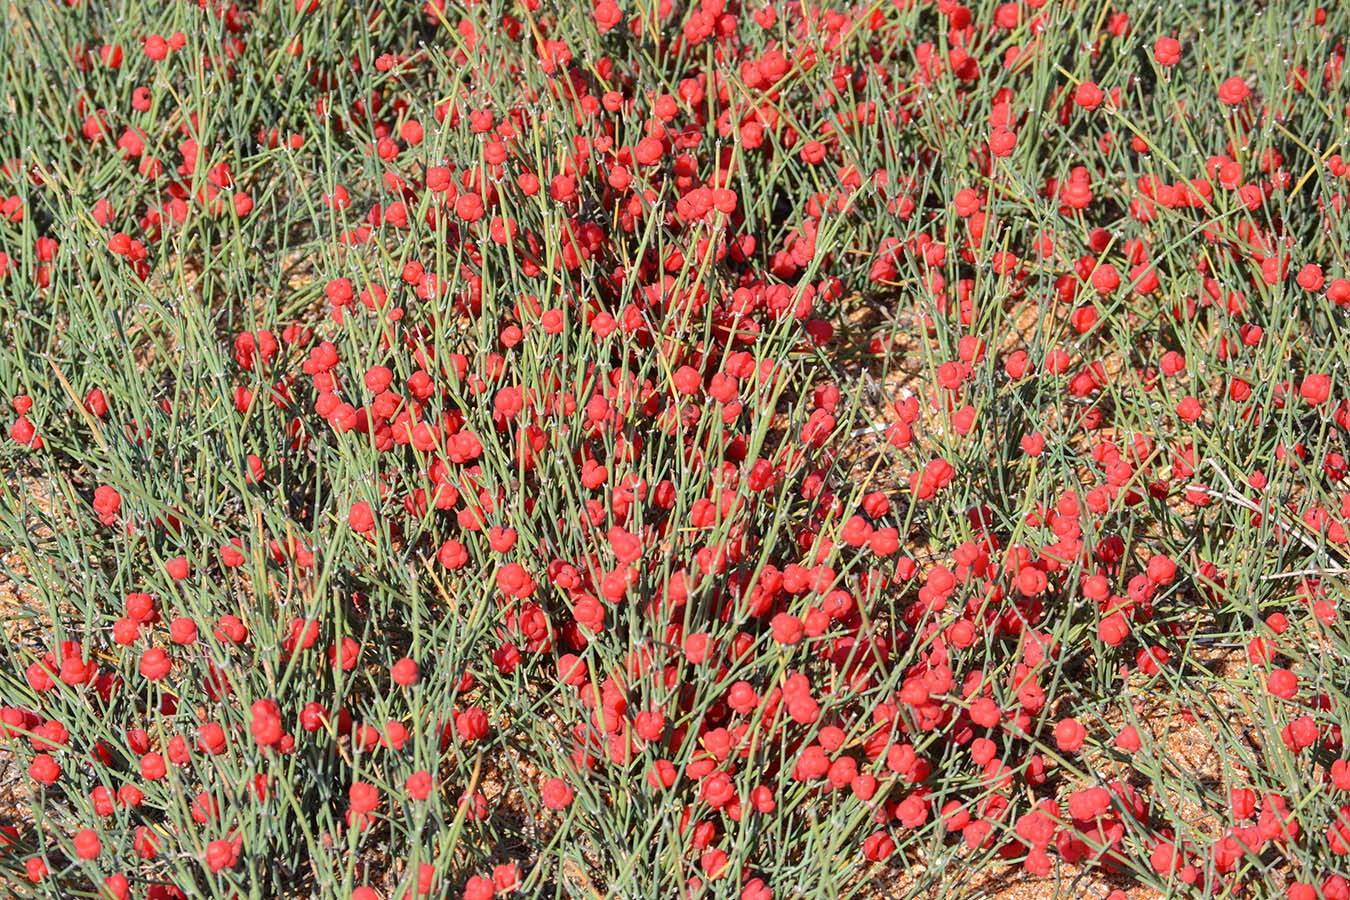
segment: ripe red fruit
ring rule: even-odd
[[[654,789],[668,789],[674,784],[678,776],[677,771],[672,763],[662,758],[654,761],[646,776],[647,781]]]
[[[139,674],[152,681],[157,681],[168,675],[172,665],[171,658],[160,648],[150,648],[142,654],[139,665]]]
[[[467,565],[469,557],[466,547],[460,542],[453,540],[447,540],[440,548],[437,554],[438,562],[447,569],[455,570]]]
[[[60,777],[62,773],[61,768],[51,756],[45,753],[38,753],[28,767],[28,774],[37,782],[49,786],[55,783]]]
[[[106,525],[111,525],[115,521],[121,506],[122,500],[118,490],[106,485],[101,485],[95,489],[92,504],[93,508],[98,515],[101,522]]]
[[[225,752],[227,741],[225,730],[219,723],[207,722],[198,729],[198,735],[197,748],[210,755],[218,755]]]
[[[301,728],[307,732],[314,732],[325,726],[330,718],[328,710],[321,704],[316,701],[311,701],[302,708],[299,718]]]
[[[419,770],[408,777],[405,783],[405,789],[410,799],[421,801],[426,800],[434,787],[434,780],[429,772]]]
[[[660,710],[644,710],[637,713],[634,719],[634,733],[643,740],[650,743],[659,740],[665,729],[665,718]]]
[[[894,840],[885,832],[876,832],[866,837],[863,843],[863,854],[866,859],[873,862],[880,862],[885,860],[893,854],[896,848]]]
[[[141,758],[139,764],[141,774],[147,781],[155,781],[164,777],[167,773],[167,768],[163,756],[155,752],[147,752]]]
[[[1329,375],[1323,374],[1310,374],[1303,379],[1299,390],[1300,396],[1310,405],[1319,405],[1329,400],[1331,385],[1331,379]]]
[[[992,155],[998,157],[1007,157],[1011,155],[1015,148],[1017,141],[1017,134],[1005,126],[999,125],[991,131],[989,139],[989,150]]]
[[[1324,282],[1323,273],[1321,267],[1315,264],[1307,264],[1300,270],[1296,278],[1297,283],[1307,291],[1316,292],[1322,289]]]
[[[1271,671],[1267,679],[1267,690],[1273,695],[1286,700],[1293,700],[1298,692],[1298,678],[1293,672],[1282,668],[1278,668]]]
[[[352,504],[348,516],[348,523],[352,530],[362,534],[367,534],[374,529],[375,518],[369,503],[364,501],[359,501]]]
[[[1086,736],[1086,728],[1074,718],[1066,718],[1059,721],[1056,725],[1054,732],[1057,747],[1062,751],[1071,753],[1076,752],[1082,747]]]
[[[1114,741],[1114,745],[1118,748],[1128,753],[1132,753],[1138,751],[1141,746],[1141,741],[1137,729],[1133,726],[1126,726],[1117,735]]]
[[[329,648],[328,655],[329,666],[344,671],[351,671],[355,669],[360,657],[360,646],[355,640],[349,637],[345,637]]]
[[[157,856],[160,840],[148,826],[141,825],[137,827],[133,835],[133,848],[141,859],[152,860]]]
[[[391,677],[394,682],[402,686],[411,686],[417,682],[419,675],[417,663],[410,658],[404,657],[397,661],[391,668]]]
[[[1146,570],[1146,575],[1151,583],[1162,586],[1170,584],[1174,581],[1177,571],[1177,566],[1170,558],[1161,554],[1151,557]]]
[[[174,643],[182,645],[190,645],[196,642],[198,635],[197,624],[189,618],[180,616],[173,619],[170,623],[170,637]]]
[[[240,618],[230,614],[220,616],[213,631],[214,636],[219,640],[241,646],[248,638],[248,630]]]
[[[190,565],[185,557],[180,556],[166,561],[166,572],[176,581],[181,581],[186,579],[190,573]]]
[[[120,873],[115,873],[108,876],[104,879],[104,888],[108,895],[115,900],[127,900],[130,896],[130,883],[128,878],[124,875]]]
[[[263,699],[254,702],[250,707],[251,717],[250,728],[253,736],[260,745],[269,746],[278,744],[284,735],[280,707],[275,701]]]
[[[481,740],[488,735],[490,727],[489,720],[485,710],[480,707],[472,707],[456,714],[454,718],[456,735],[461,741],[470,742]]]
[[[1077,86],[1074,92],[1074,100],[1077,105],[1085,109],[1090,110],[1097,108],[1101,103],[1106,95],[1093,81],[1084,81]]]
[[[1127,621],[1121,613],[1115,613],[1102,619],[1098,626],[1098,635],[1100,640],[1111,646],[1119,646],[1129,635],[1130,629]]]
[[[574,795],[572,789],[559,778],[554,777],[546,781],[541,788],[541,798],[545,806],[552,809],[559,810],[564,809],[571,804]]]
[[[352,811],[363,813],[373,812],[379,807],[380,795],[378,789],[368,783],[357,781],[352,784],[349,789],[349,806]]]
[[[804,635],[804,631],[801,620],[787,613],[779,613],[772,618],[771,629],[774,640],[780,644],[792,645],[801,641]]]
[[[1176,65],[1180,61],[1181,51],[1181,45],[1176,39],[1169,37],[1161,37],[1156,40],[1154,46],[1154,58],[1161,65],[1168,67]]]
[[[217,872],[227,868],[231,868],[237,864],[240,852],[240,846],[233,841],[217,839],[209,842],[206,849],[205,861],[212,872]]]
[[[170,50],[168,40],[157,34],[151,34],[144,39],[143,49],[146,56],[155,61],[161,61],[166,58]]]
[[[101,843],[97,834],[92,829],[84,828],[74,834],[73,843],[76,855],[79,859],[90,860],[96,858],[101,850]]]
[[[1103,295],[1111,293],[1119,287],[1121,279],[1118,270],[1110,263],[1103,263],[1092,273],[1091,282],[1094,290]]]
[[[1251,93],[1250,89],[1242,78],[1234,76],[1227,79],[1218,87],[1218,98],[1225,104],[1231,106],[1239,105],[1248,99]]]

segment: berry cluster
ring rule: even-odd
[[[18,115],[1,137],[0,386],[10,408],[1,535],[18,597],[0,670],[0,749],[23,775],[0,869],[32,895],[158,898],[827,897],[942,893],[990,867],[1013,865],[1026,879],[1108,876],[1172,895],[1350,899],[1349,691],[1350,633],[1337,611],[1350,561],[1349,227],[1344,53],[1350,8],[1163,9],[1133,3],[753,0],[427,3],[67,3],[9,11],[9,56],[38,64],[4,74]],[[1178,727],[1220,759],[1207,771],[1178,757]]]

